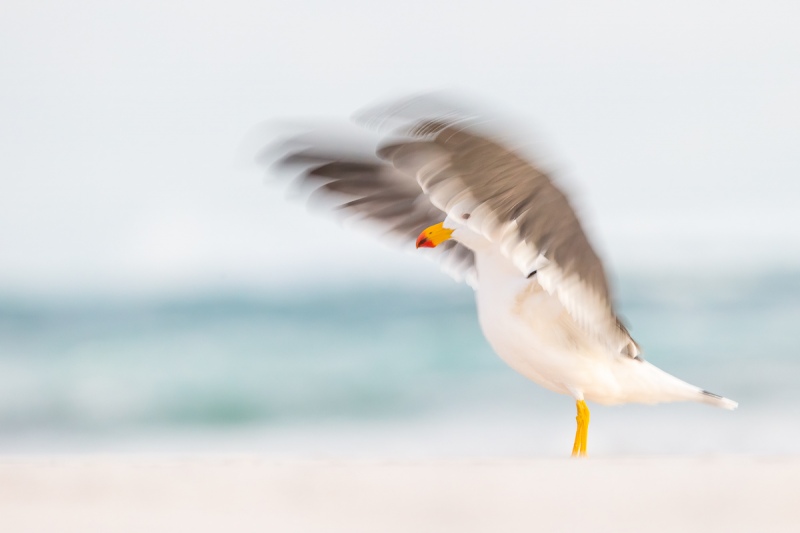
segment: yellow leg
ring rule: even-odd
[[[576,419],[577,423],[577,428],[572,452],[572,456],[587,456],[587,447],[588,427],[590,419],[590,413],[585,401],[580,400],[576,402],[577,410],[577,415]]]
[[[581,441],[581,434],[583,429],[580,416],[580,409],[576,418],[577,422],[577,428],[575,436],[574,443],[572,451],[572,457],[578,456],[580,451]]]
[[[581,436],[581,442],[580,453],[583,457],[587,455],[587,448],[588,428],[590,420],[590,412],[585,402],[581,401],[580,405],[583,409],[583,430]]]

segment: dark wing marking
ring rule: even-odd
[[[383,238],[392,240],[403,247],[412,248],[418,235],[426,228],[443,220],[446,214],[433,205],[412,176],[405,175],[383,161],[366,157],[360,158],[352,154],[343,155],[348,159],[338,159],[337,154],[315,147],[294,151],[277,162],[278,168],[301,167],[301,171],[295,179],[295,187],[313,190],[308,196],[308,204],[338,215],[348,221],[363,221],[380,229]],[[426,256],[434,259],[443,271],[458,281],[465,281],[475,288],[477,280],[475,273],[473,251],[454,241],[449,241],[433,249],[425,249]]]

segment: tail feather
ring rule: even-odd
[[[710,392],[705,390],[701,390],[702,397],[700,401],[709,405],[723,408],[729,410],[733,410],[738,407],[738,403],[734,401],[729,399]]]
[[[625,368],[631,373],[627,376],[631,394],[622,400],[651,404],[663,402],[686,401],[698,402],[734,411],[738,406],[737,402],[702,389],[684,381],[662,370],[648,362],[630,359],[625,359]]]

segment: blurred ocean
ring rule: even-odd
[[[358,286],[329,291],[209,294],[166,298],[69,301],[13,297],[0,298],[0,453],[127,451],[252,452],[286,456],[346,456],[568,455],[574,433],[574,401],[547,391],[517,375],[493,354],[479,332],[471,290],[443,281],[440,290]],[[739,401],[740,409],[731,413],[697,404],[647,406],[593,407],[589,445],[591,454],[642,453],[800,453],[800,273],[786,272],[722,277],[630,276],[617,283],[620,309],[649,360],[689,382]]]

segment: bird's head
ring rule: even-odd
[[[444,221],[427,228],[421,232],[416,241],[416,248],[427,247],[433,248],[450,239],[454,230],[444,227]]]

